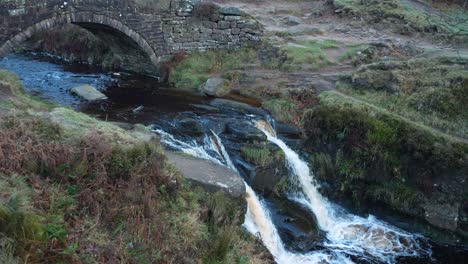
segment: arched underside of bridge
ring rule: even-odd
[[[141,50],[153,65],[157,67],[160,62],[160,58],[149,44],[141,35],[130,28],[123,23],[113,18],[107,16],[94,14],[89,12],[75,12],[73,13],[67,13],[59,15],[46,19],[26,28],[14,36],[0,47],[0,57],[4,56],[17,48],[25,41],[29,39],[34,35],[60,26],[69,23],[75,24],[84,28],[94,33],[100,33],[107,32],[103,36],[109,36],[114,35],[118,40],[123,41],[132,46]],[[99,36],[101,34],[95,34]]]

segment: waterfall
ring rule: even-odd
[[[237,173],[239,173],[237,169],[233,163],[222,142],[218,135],[212,130],[210,130],[214,138],[214,143],[219,149],[220,154],[223,158],[227,166],[228,167]]]
[[[294,193],[294,200],[304,204],[315,214],[320,228],[327,233],[327,237],[329,241],[325,245],[338,251],[353,255],[358,255],[369,254],[383,262],[394,262],[396,257],[405,256],[410,256],[431,255],[431,250],[427,248],[423,248],[418,242],[421,237],[417,235],[407,233],[378,220],[371,216],[364,218],[347,213],[345,210],[331,203],[319,193],[314,177],[306,163],[290,148],[281,140],[268,131],[274,130],[265,121],[257,122],[257,128],[261,130],[267,137],[269,141],[275,144],[284,151],[291,176],[298,182],[301,188],[300,192]]]
[[[282,264],[287,264],[291,263],[300,264],[311,264],[320,263],[341,264],[352,263],[345,255],[340,253],[319,251],[308,254],[298,254],[290,252],[286,249],[272,220],[267,208],[254,191],[245,181],[247,209],[243,226],[252,234],[258,236],[269,251],[274,257],[277,263]],[[204,146],[199,146],[195,141],[188,143],[177,139],[172,135],[160,129],[152,130],[161,136],[161,141],[168,146],[193,156],[210,160],[228,167],[237,172],[237,168],[235,167],[220,138],[214,131],[211,131],[213,138],[209,138],[205,137]],[[206,148],[221,156],[222,162],[218,158],[210,155]]]

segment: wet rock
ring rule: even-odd
[[[265,116],[269,113],[259,108],[251,106],[247,104],[234,101],[225,99],[216,99],[211,102],[210,101],[210,105],[218,108],[222,110],[224,110],[236,112],[244,114],[252,114],[261,116]]]
[[[226,125],[226,132],[233,135],[234,138],[240,141],[248,141],[252,142],[257,141],[266,141],[267,139],[266,135],[261,131],[254,127],[250,122],[246,121],[238,121],[236,122],[231,122]]]
[[[429,203],[424,206],[425,212],[425,219],[431,224],[437,227],[454,231],[457,229],[458,225],[459,215],[458,216],[459,208],[459,204],[443,204]]]
[[[90,85],[83,85],[71,89],[70,92],[78,96],[87,101],[93,101],[104,100],[108,97],[99,91],[94,87]]]
[[[309,210],[287,199],[277,198],[271,198],[272,200],[268,202],[269,207],[272,208],[271,212],[273,220],[286,247],[293,251],[306,253],[315,250],[320,250],[320,243],[325,237],[318,226],[315,216],[309,213]]]
[[[225,79],[214,77],[216,78],[211,78],[207,80],[205,84],[202,87],[202,92],[207,95],[209,96],[218,97],[222,97],[228,95],[231,91],[231,86],[229,81]]]
[[[204,129],[203,127],[197,119],[191,118],[183,118],[182,120],[178,121],[177,126],[180,132],[191,136],[202,136],[204,133]]]
[[[223,166],[207,160],[193,157],[173,152],[166,152],[166,155],[171,163],[178,169],[179,169],[183,176],[196,184],[203,186],[207,191],[214,192],[222,191],[233,197],[240,197],[244,195],[245,191],[245,187],[243,179],[235,172]]]
[[[298,139],[302,137],[302,131],[298,128],[292,125],[278,123],[276,124],[275,125],[275,129],[278,134],[282,136],[294,139]]]
[[[274,191],[276,185],[281,181],[283,177],[287,177],[288,173],[285,160],[284,153],[276,145],[270,144],[256,143],[258,144],[243,144],[241,148],[241,158],[253,166],[243,166],[244,172],[246,173],[251,185],[254,189],[267,195],[268,195]]]

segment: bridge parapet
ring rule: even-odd
[[[250,19],[237,9],[233,8],[214,8],[207,5],[213,13],[192,14],[193,6],[200,4],[200,0],[70,0],[0,0],[0,57],[15,49],[23,41],[29,38],[35,33],[59,26],[65,23],[74,23],[79,25],[90,24],[107,26],[119,31],[135,41],[150,58],[153,63],[157,64],[180,50],[192,51],[219,48],[236,48],[248,43],[259,41],[262,31],[258,23]],[[165,3],[164,8],[158,8],[158,2]]]

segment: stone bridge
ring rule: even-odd
[[[21,43],[37,33],[69,23],[78,25],[94,33],[98,33],[103,30],[124,38],[145,53],[154,65],[158,64],[180,50],[190,51],[217,48],[237,48],[249,42],[258,41],[261,34],[261,28],[255,21],[250,19],[236,8],[216,7],[202,3],[198,0],[52,0],[0,0],[0,58],[21,45]]]

